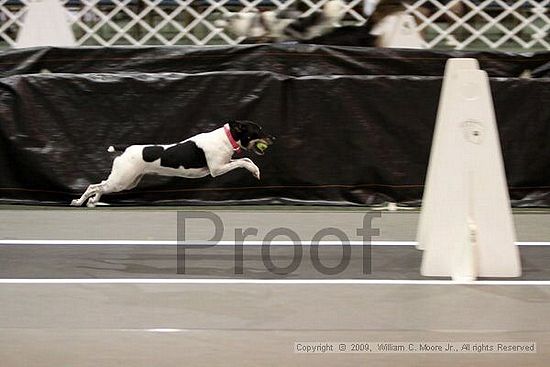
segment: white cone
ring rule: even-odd
[[[59,0],[29,0],[28,7],[22,27],[19,32],[15,47],[19,48],[45,46],[70,47],[76,45],[75,38],[68,21],[66,10]]]
[[[451,87],[455,86],[451,80],[458,70],[466,69],[473,70],[479,70],[479,65],[476,59],[457,59],[450,59],[445,68],[445,76],[443,80],[441,93],[432,142],[430,157],[424,189],[422,204],[417,234],[417,249],[423,249],[429,232],[432,228],[431,221],[431,216],[435,215],[437,199],[443,194],[437,192],[437,189],[444,189],[444,185],[435,185],[434,182],[445,182],[447,173],[443,170],[434,168],[445,166],[446,153],[448,145],[453,143],[454,132],[446,126],[448,123],[450,110],[453,106],[449,106],[448,99],[452,92]]]
[[[478,277],[515,277],[521,274],[519,255],[515,242],[515,233],[496,122],[488,78],[486,73],[478,69],[477,61],[472,59],[450,59],[447,64],[440,101],[417,236],[418,248],[425,250],[422,262],[422,274],[428,276],[451,276],[456,280],[472,280]]]

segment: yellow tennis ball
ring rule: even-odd
[[[262,142],[258,142],[257,141],[256,146],[259,150],[263,152],[264,151],[268,148],[268,145],[266,143]]]

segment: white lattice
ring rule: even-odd
[[[431,33],[435,36],[427,38],[427,48],[436,48],[444,44],[459,49],[464,49],[469,47],[499,49],[506,44],[508,48],[535,49],[543,49],[550,50],[550,23],[549,12],[550,0],[517,0],[513,1],[493,0],[483,0],[479,1],[467,0],[452,0],[444,4],[436,0],[418,0],[411,6],[407,7],[409,12],[419,19],[418,29],[425,34]],[[460,16],[451,10],[459,4],[463,8]],[[424,10],[428,7],[434,10],[431,15],[426,16]],[[448,18],[447,22],[436,22],[443,16]]]
[[[79,45],[87,46],[98,45],[107,46],[138,45],[179,45],[238,44],[242,39],[215,25],[215,21],[221,18],[225,13],[273,8],[286,9],[295,5],[297,0],[96,0],[64,0],[72,27]],[[418,27],[426,41],[427,48],[448,48],[465,49],[470,48],[550,50],[550,0],[417,0],[411,5],[406,5],[407,11],[418,19]],[[0,45],[13,47],[29,0],[0,0]],[[363,0],[346,0],[344,24],[363,25],[366,20],[362,8]],[[304,15],[320,10],[328,0],[300,0],[309,8]],[[461,4],[462,12],[455,14],[457,4]]]
[[[10,46],[14,46],[17,34],[22,24],[22,18],[26,10],[25,3],[9,1],[10,0],[0,0],[0,40]]]

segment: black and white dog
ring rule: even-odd
[[[124,152],[114,159],[111,172],[107,179],[98,184],[91,184],[80,198],[71,202],[72,206],[80,206],[86,202],[88,207],[95,207],[102,195],[131,189],[137,186],[144,175],[152,174],[190,178],[200,178],[210,175],[214,177],[221,175],[238,168],[244,168],[251,172],[255,178],[260,179],[260,169],[248,158],[232,159],[233,154],[243,149],[250,150],[259,155],[263,154],[265,149],[274,142],[275,138],[263,131],[262,127],[251,121],[230,121],[222,127],[207,133],[201,133],[179,143],[166,145],[144,145],[110,146],[108,152]]]
[[[300,41],[311,39],[327,33],[339,25],[340,20],[344,17],[345,3],[341,0],[329,0],[315,11],[307,11],[311,8],[306,4],[301,4],[295,9],[287,8],[279,10],[260,11],[256,9],[242,12],[224,14],[222,18],[214,23],[219,27],[224,28],[237,36],[246,38],[245,43]],[[304,16],[305,12],[309,15]]]

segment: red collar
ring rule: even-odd
[[[241,151],[241,146],[236,142],[231,133],[230,129],[229,124],[225,124],[224,126],[224,130],[227,137],[234,151],[238,153]]]

